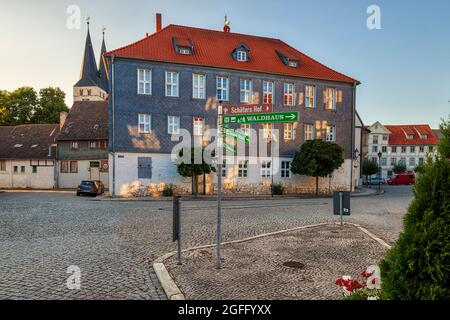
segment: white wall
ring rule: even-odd
[[[126,153],[116,153],[115,192],[117,196],[127,196],[140,187],[149,187],[156,192],[162,190],[165,185],[174,185],[178,192],[185,194],[191,193],[191,178],[183,178],[177,172],[176,165],[172,163],[170,154],[158,154],[150,153],[146,154]],[[266,194],[270,192],[271,178],[261,178],[261,165],[249,163],[248,178],[238,178],[238,164],[232,164],[232,160],[227,160],[227,177],[223,179],[224,192],[237,193]],[[288,193],[299,193],[306,192],[310,193],[315,191],[315,178],[311,177],[298,176],[291,174],[291,178],[286,179],[281,177],[281,172],[276,170],[276,165],[274,168],[274,183],[281,183],[285,186]],[[331,190],[349,190],[350,184],[351,160],[347,159],[341,169],[337,170],[333,175],[331,182]],[[138,179],[138,157],[152,157],[152,179]],[[207,193],[214,192],[216,186],[217,176],[214,174],[207,178]],[[320,178],[320,188],[321,192],[328,192],[330,187],[330,182],[329,178]],[[110,155],[110,185],[112,189],[113,161],[112,156]],[[293,159],[285,158],[280,158],[280,161],[290,161]]]
[[[55,177],[54,175],[55,167],[37,167],[37,173],[32,173],[32,167],[29,160],[6,160],[6,172],[0,172],[0,188],[32,189],[54,189]],[[14,174],[14,166],[18,166],[18,172]],[[25,173],[21,173],[21,167],[25,167]]]
[[[90,167],[90,162],[97,161],[101,163],[101,160],[78,160],[78,173],[60,173],[61,165],[61,161],[58,162],[58,172],[59,170],[58,179],[58,187],[61,189],[74,189],[78,187],[81,181],[86,180],[91,180]],[[104,184],[107,189],[109,185],[109,174],[100,172],[100,179]],[[70,172],[70,165],[69,170]]]

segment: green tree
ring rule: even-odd
[[[450,115],[447,121],[443,120],[440,126],[440,130],[442,135],[442,138],[438,146],[438,151],[441,155],[443,157],[447,159],[450,159]]]
[[[50,124],[59,122],[59,116],[61,112],[67,112],[70,110],[65,103],[65,93],[59,88],[55,88],[49,87],[40,90],[39,95],[39,102],[37,107],[33,116],[32,122],[39,124]]]
[[[291,170],[294,174],[311,176],[316,178],[316,194],[319,195],[319,177],[326,177],[328,176],[341,167],[344,162],[343,155],[343,148],[335,143],[322,141],[323,140],[311,140],[306,142],[301,146],[300,150],[296,153],[292,163]]]
[[[395,174],[399,174],[404,173],[406,172],[407,168],[405,164],[406,163],[400,162],[393,167],[393,171]]]
[[[27,124],[31,123],[34,112],[38,103],[38,97],[36,92],[33,88],[29,87],[22,87],[15,90],[9,94],[6,105],[6,111],[7,115],[5,123],[7,125],[14,125]]]
[[[369,176],[371,176],[378,173],[379,169],[378,167],[378,163],[375,161],[367,159],[364,159],[362,166],[362,172],[365,177],[366,175],[366,179],[367,181],[369,180]]]
[[[8,125],[8,120],[9,122],[10,115],[8,107],[9,99],[9,95],[10,95],[8,91],[0,90],[0,126],[3,126]]]
[[[186,177],[193,177],[193,189],[195,197],[199,196],[198,195],[198,183],[199,185],[198,177],[205,174],[209,174],[212,172],[217,172],[214,166],[206,162],[205,159],[206,150],[201,148],[193,148],[190,150],[190,155],[184,156],[185,149],[180,150],[178,155],[177,164],[177,171],[181,176]],[[201,158],[201,161],[195,161],[199,159],[199,154]],[[212,152],[211,157],[214,157],[214,152]]]
[[[425,164],[414,188],[414,198],[404,219],[404,229],[395,245],[388,253],[380,265],[382,271],[383,291],[385,298],[393,300],[437,300],[450,299],[450,161],[445,153],[440,153],[435,161],[429,161]],[[449,143],[449,137],[445,136],[445,143]]]

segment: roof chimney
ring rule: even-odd
[[[162,17],[161,13],[157,13],[156,16],[156,32],[159,32],[162,28]]]
[[[224,26],[223,31],[227,33],[229,33],[231,30],[230,25],[230,21],[228,19],[227,15],[225,15]]]
[[[60,128],[61,130],[64,125],[67,118],[68,114],[67,112],[61,112],[60,115]]]

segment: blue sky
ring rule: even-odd
[[[68,5],[79,5],[82,17],[91,16],[91,32],[97,56],[100,50],[102,25],[107,27],[107,49],[113,49],[141,39],[148,32],[155,32],[155,12],[163,13],[163,24],[179,24],[221,30],[224,14],[228,14],[233,32],[251,34],[279,38],[323,63],[362,82],[358,89],[357,109],[367,125],[378,120],[386,124],[428,123],[437,128],[441,118],[447,118],[450,111],[450,1],[444,0],[417,1],[397,0],[329,0],[271,1],[229,0],[225,1],[205,0],[131,0],[127,1],[47,0],[0,0],[0,89],[12,90],[20,86],[29,85],[38,89],[47,86],[60,86],[67,94],[67,104],[72,104],[72,86],[78,80],[86,31],[84,21],[79,30],[70,30],[65,26],[69,16],[66,12]],[[366,26],[368,5],[377,4],[381,10],[382,30],[369,30]]]

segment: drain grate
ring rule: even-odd
[[[297,269],[304,269],[305,267],[306,266],[302,263],[294,261],[290,261],[283,263],[283,266],[290,268]]]

